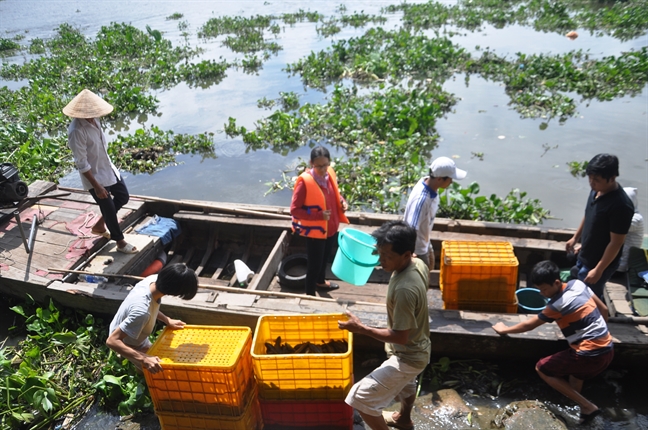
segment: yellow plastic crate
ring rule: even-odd
[[[312,315],[264,315],[259,318],[253,339],[252,356],[254,371],[259,389],[259,397],[264,400],[340,400],[345,398],[353,383],[353,362],[352,333],[338,328],[338,320],[347,320],[346,314],[316,314]],[[274,343],[279,335],[282,343],[294,345],[308,341],[318,344],[332,340],[345,340],[348,345],[347,353],[297,354],[266,354],[265,342]]]
[[[256,394],[246,405],[246,407],[242,415],[236,417],[207,414],[190,414],[170,412],[156,412],[159,419],[162,430],[262,430],[264,426],[259,402]]]
[[[512,303],[500,303],[478,302],[444,302],[444,309],[451,310],[464,310],[478,312],[508,313],[518,313],[518,302],[516,298],[516,301]]]
[[[483,302],[505,304],[510,304],[516,301],[515,293],[518,279],[518,261],[514,254],[512,245],[508,242],[479,242],[457,241],[442,241],[440,277],[439,282],[442,293],[442,297],[445,302],[469,302],[476,303]]]
[[[156,374],[144,371],[145,378],[157,413],[170,412],[198,414],[210,414],[235,417],[241,415],[255,386],[250,352],[252,341],[251,330],[247,327],[232,327],[187,325],[184,329],[178,330],[165,329],[147,353],[161,358],[163,371]]]

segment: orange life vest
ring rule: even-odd
[[[323,192],[320,187],[310,173],[304,172],[296,179],[295,188],[300,181],[304,181],[306,188],[306,197],[302,208],[311,213],[315,211],[322,211],[327,210],[326,205],[326,200]],[[328,221],[323,219],[321,220],[305,220],[299,219],[293,216],[292,227],[293,231],[303,236],[311,238],[326,239],[328,236]],[[338,187],[335,173],[329,165],[327,171],[331,180],[337,204],[335,209],[331,210],[337,210],[340,222],[349,223],[348,219],[344,213],[341,202],[341,198]]]

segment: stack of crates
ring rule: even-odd
[[[162,430],[194,430],[201,429],[224,430],[261,430],[263,425],[250,353],[252,341],[251,329],[247,327],[231,327],[186,325],[184,329],[178,330],[165,329],[147,353],[160,358],[163,370],[155,374],[145,371],[145,377]]]
[[[512,245],[508,242],[479,242],[457,241],[442,241],[440,277],[440,286],[445,309],[470,310],[475,311],[513,313],[517,312],[517,303],[516,290],[518,278],[518,261],[514,254]]]
[[[306,430],[312,427],[325,428],[329,430],[349,430],[353,428],[353,409],[343,401],[353,384],[353,366],[352,333],[338,328],[338,321],[348,319],[345,314],[315,314],[313,315],[264,315],[259,318],[254,336],[252,351],[252,359],[259,392],[259,398],[264,422],[267,429],[297,429]],[[347,341],[348,348],[345,353],[268,354],[266,343],[273,345],[287,343],[292,347],[308,342],[318,345],[332,341]]]

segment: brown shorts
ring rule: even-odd
[[[590,379],[596,376],[606,369],[612,361],[614,354],[613,349],[606,353],[596,356],[582,356],[577,354],[572,348],[565,350],[541,359],[537,362],[536,367],[539,371],[548,376],[555,377],[573,376],[578,379],[583,380]]]

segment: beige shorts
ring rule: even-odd
[[[345,402],[362,413],[373,416],[381,416],[383,409],[389,406],[393,400],[401,401],[415,394],[417,389],[416,378],[425,368],[416,368],[404,363],[396,356],[392,356],[370,374],[354,385],[347,396]]]

